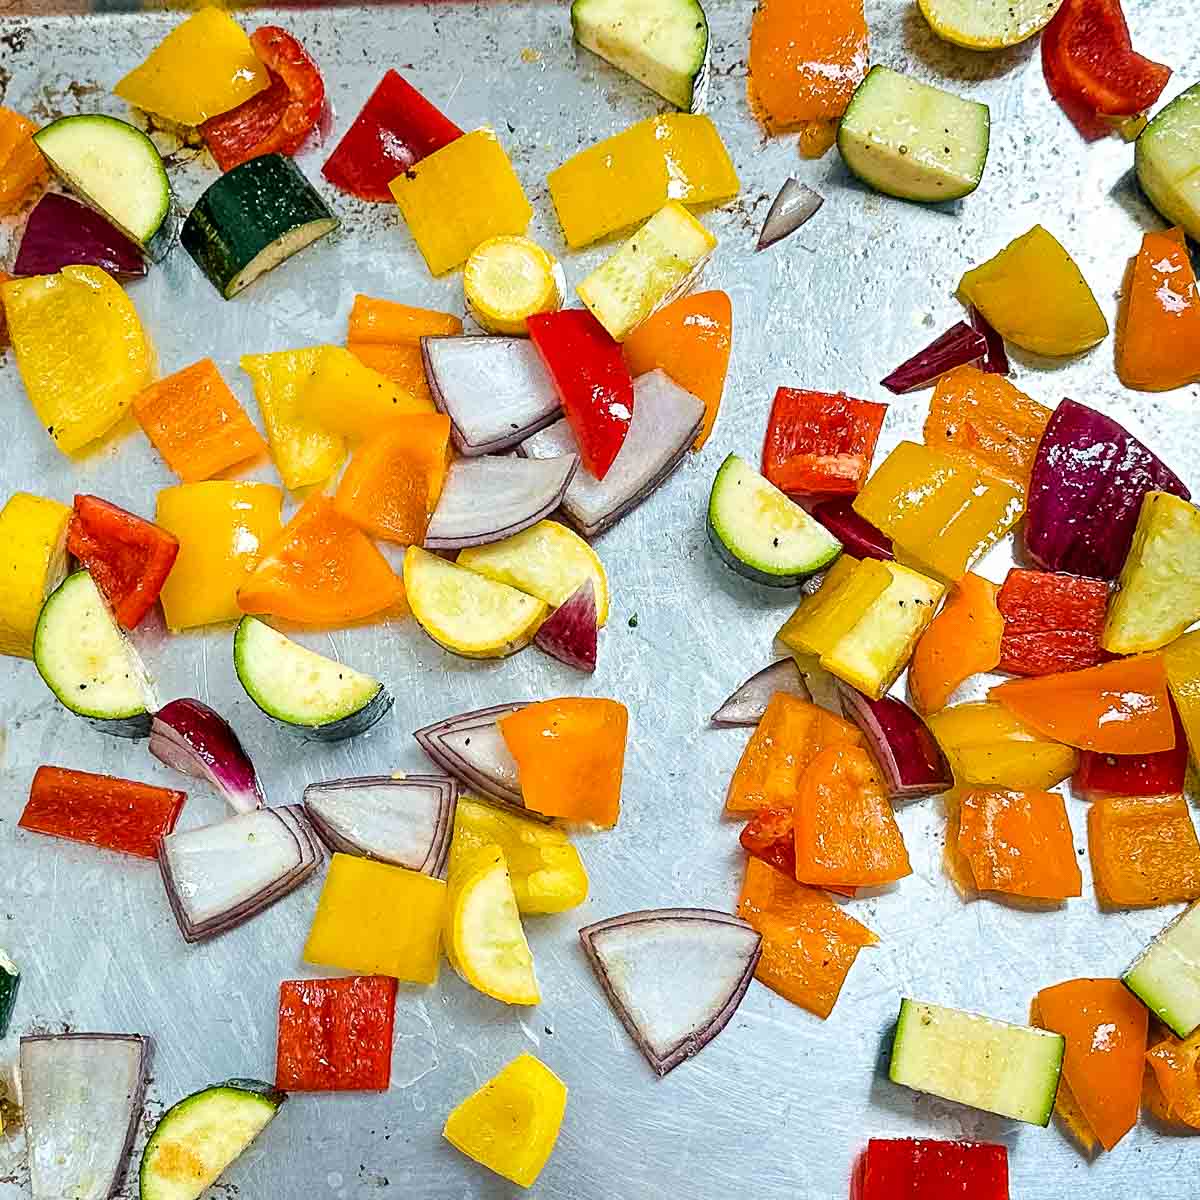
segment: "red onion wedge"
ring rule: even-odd
[[[264,793],[253,766],[233,729],[215,710],[195,699],[179,699],[169,703],[154,715],[148,744],[151,754],[167,765],[189,776],[206,779],[227,801],[236,812],[245,813],[265,805]]]
[[[970,320],[972,327],[984,337],[987,348],[979,367],[985,372],[1007,376],[1011,372],[1004,339],[980,311],[971,305],[970,312]]]
[[[107,1200],[119,1190],[140,1118],[152,1042],[145,1036],[104,1033],[69,1033],[21,1037],[19,1065],[32,1200]]]
[[[718,911],[702,909],[661,909],[627,913],[579,929],[580,940],[607,998],[637,1046],[660,1078],[702,1049],[728,1024],[746,992],[761,954],[761,935],[743,920]]]
[[[543,622],[534,638],[535,644],[543,651],[567,665],[589,673],[594,672],[597,660],[598,638],[598,615],[593,581],[589,578]]]
[[[304,792],[304,807],[311,822],[330,850],[377,860],[436,877],[443,873],[449,852],[459,785],[453,778],[443,775],[399,775],[337,779],[308,785]]]
[[[422,337],[421,348],[426,374],[434,402],[451,419],[451,435],[455,446],[464,456],[495,454],[511,448],[562,416],[555,386],[529,339],[488,336]]]
[[[773,201],[764,224],[755,251],[761,252],[792,234],[814,216],[824,203],[824,198],[814,190],[792,178],[788,178]]]
[[[322,854],[299,805],[273,809],[265,808],[234,816],[214,825],[172,833],[160,841],[159,864],[169,900],[184,940],[191,943],[225,932],[258,913],[295,888],[312,873]]]
[[[146,274],[147,268],[138,247],[96,211],[62,194],[45,193],[29,214],[13,269],[15,276],[53,275],[67,265],[87,265],[99,267],[117,277],[140,277]]]
[[[843,683],[838,688],[843,714],[861,729],[866,739],[868,747],[881,769],[892,800],[902,800],[946,792],[953,786],[953,777],[948,763],[933,735],[919,715],[900,699],[888,695],[876,701]]]
[[[842,542],[845,552],[853,557],[886,560],[894,559],[893,545],[891,539],[853,509],[851,497],[837,497],[818,503],[811,509],[811,515],[815,518]]]
[[[556,457],[537,460],[510,456],[486,456],[456,460],[449,468],[439,501],[427,527],[424,545],[428,550],[451,550],[492,543],[518,534],[557,510],[581,462],[577,454],[569,453]]]
[[[811,693],[794,659],[783,657],[747,679],[730,695],[710,718],[712,724],[723,727],[756,726],[760,721],[773,694],[783,692],[811,702]]]
[[[964,322],[958,322],[923,350],[905,362],[881,381],[881,385],[897,395],[931,386],[941,375],[955,368],[983,358],[988,353],[988,344],[984,335]]]
[[[621,450],[601,482],[581,467],[567,487],[562,506],[567,519],[584,537],[593,537],[607,529],[656,490],[680,464],[696,436],[704,416],[704,403],[675,383],[660,369],[636,378],[634,414]],[[574,436],[565,418],[522,442],[520,453],[532,459],[546,459],[578,451]]]

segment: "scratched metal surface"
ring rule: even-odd
[[[870,194],[848,179],[836,156],[803,163],[791,138],[763,140],[744,95],[749,0],[709,0],[714,37],[711,110],[743,177],[742,199],[705,217],[722,241],[705,283],[730,291],[736,312],[733,363],[716,436],[649,502],[599,541],[615,598],[596,676],[586,680],[532,650],[502,663],[467,662],[442,653],[411,622],[303,637],[388,681],[398,700],[389,718],[366,737],[334,747],[294,742],[258,712],[235,683],[228,627],[171,639],[153,629],[137,635],[163,696],[199,695],[231,718],[257,762],[273,803],[295,802],[309,780],[423,766],[409,731],[437,717],[501,700],[579,692],[620,697],[633,716],[621,823],[612,833],[580,838],[593,893],[580,911],[527,922],[545,999],[537,1010],[507,1009],[474,993],[446,968],[432,989],[403,988],[398,1005],[392,1083],[387,1095],[298,1096],[213,1192],[244,1197],[502,1197],[517,1191],[461,1157],[438,1137],[447,1109],[522,1049],[536,1052],[569,1083],[571,1098],[558,1148],[536,1189],[540,1197],[721,1200],[749,1187],[760,1197],[844,1197],[851,1160],[869,1134],[995,1138],[1010,1146],[1014,1197],[1055,1200],[1063,1194],[1172,1200],[1193,1193],[1200,1143],[1139,1128],[1115,1152],[1088,1166],[1056,1128],[1033,1129],[893,1087],[883,1069],[898,999],[905,994],[1021,1021],[1037,988],[1072,976],[1117,974],[1171,913],[1100,915],[1090,892],[1049,914],[957,899],[940,868],[943,816],[934,800],[909,805],[899,815],[915,870],[900,886],[852,905],[882,941],[860,956],[832,1018],[823,1023],[756,984],[716,1043],[661,1082],[651,1075],[603,1000],[576,942],[577,926],[620,911],[659,905],[733,905],[741,873],[736,827],[720,820],[723,789],[747,735],[706,729],[706,715],[739,680],[768,659],[772,636],[796,598],[745,583],[717,563],[706,544],[702,510],[714,469],[728,450],[756,456],[774,387],[793,383],[887,400],[875,381],[962,314],[952,295],[961,271],[1041,220],[1075,253],[1111,320],[1125,260],[1155,219],[1131,181],[1132,150],[1113,139],[1087,148],[1047,97],[1035,44],[981,57],[937,43],[907,0],[868,0],[874,57],[990,103],[993,145],[982,188],[958,205],[926,209]],[[105,738],[59,710],[29,663],[0,659],[0,713],[8,734],[0,787],[0,943],[25,969],[15,1028],[0,1053],[11,1059],[17,1033],[33,1028],[145,1032],[157,1043],[139,1149],[151,1120],[179,1096],[226,1075],[272,1076],[278,980],[312,972],[298,961],[320,876],[238,931],[194,948],[181,943],[154,867],[21,832],[15,826],[35,765],[48,762],[179,785],[141,746]],[[326,72],[337,136],[387,65],[398,66],[466,129],[490,122],[500,131],[537,210],[532,235],[564,252],[543,179],[570,152],[661,108],[656,98],[572,44],[564,3],[529,1],[247,12],[246,24],[274,18],[301,36]],[[355,291],[459,310],[460,278],[430,279],[397,216],[321,188],[345,222],[341,231],[225,304],[180,251],[130,290],[167,372],[210,353],[254,413],[238,355],[340,339]],[[5,5],[0,20],[2,102],[42,119],[87,109],[122,112],[109,88],[170,26],[165,15],[55,16]],[[52,449],[23,398],[11,354],[0,360],[0,429],[3,493],[22,487],[66,500],[84,490],[150,513],[156,489],[175,482],[135,430],[75,464]],[[1114,376],[1111,341],[1061,367],[1018,356],[1016,382],[1048,403],[1068,394],[1117,414],[1199,489],[1197,388],[1151,398],[1123,392]],[[1200,54],[1189,0],[1126,0],[1139,49],[1177,67],[1169,96],[1200,75]],[[788,173],[819,187],[828,203],[810,227],[768,254],[750,253],[766,205]],[[893,400],[881,448],[918,433],[927,393]],[[21,1139],[0,1140],[0,1199],[27,1194]],[[172,170],[184,206],[215,176],[201,159]],[[222,816],[221,802],[196,785],[181,823],[195,826]],[[1086,879],[1084,804],[1070,800],[1070,816]],[[563,256],[573,282],[608,250]],[[298,157],[315,181],[330,133]],[[11,261],[13,219],[0,232],[0,264]],[[982,569],[998,580],[1008,563],[1000,551]]]

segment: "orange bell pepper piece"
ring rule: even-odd
[[[1106,797],[1092,802],[1088,816],[1089,850],[1097,896],[1105,907],[1148,907],[1200,898],[1200,844],[1182,795],[1153,797]]]
[[[527,808],[535,812],[608,828],[614,826],[619,816],[621,787],[628,726],[628,712],[624,705],[612,699],[562,698],[528,705],[497,722],[505,742],[517,763],[520,788]]]
[[[1200,379],[1200,293],[1182,229],[1175,228],[1162,232],[1147,232],[1138,255],[1132,260],[1127,274],[1116,334],[1116,370],[1122,382],[1129,388],[1146,391],[1161,391],[1181,387]]]
[[[1000,702],[1022,722],[1047,737],[1077,748],[1118,755],[1143,754],[1174,748],[1176,733],[1167,692],[1166,674],[1161,653],[1128,657],[1087,669],[1006,682],[990,689],[988,698]]]
[[[747,853],[792,879],[796,878],[796,856],[793,806],[789,804],[759,809],[743,829],[738,840]],[[857,888],[826,883],[824,887],[828,891],[853,898]]]
[[[332,499],[318,492],[311,496],[287,524],[238,591],[237,600],[243,613],[268,614],[308,624],[331,625],[360,620],[396,607],[403,600],[403,586],[388,563],[369,539],[334,508]]]
[[[1004,623],[997,607],[997,585],[973,573],[967,573],[952,587],[945,603],[917,644],[909,669],[908,685],[914,706],[922,715],[938,711],[946,705],[953,691],[971,675],[993,670],[1000,660]]]
[[[1003,672],[1031,676],[1084,669],[1101,663],[1105,657],[1101,642],[1109,599],[1108,582],[1061,573],[1014,568],[1010,570],[996,600],[1004,625],[999,666]]]
[[[865,750],[857,746],[839,745],[828,748],[815,757],[803,775],[794,810],[797,880],[812,885],[873,886],[893,882],[911,873],[907,852],[878,769]]]
[[[963,792],[957,798],[957,831],[953,833],[958,850],[969,867],[976,889],[1045,900],[1060,900],[1081,894],[1082,881],[1063,797],[1056,793],[1033,791],[979,790]]]
[[[730,298],[724,291],[713,290],[688,295],[663,307],[634,330],[621,347],[631,375],[635,377],[660,368],[679,385],[703,401],[706,410],[702,426],[693,444],[693,450],[699,450],[710,436],[721,402],[729,364],[732,335],[732,310]]]
[[[48,178],[49,172],[46,161],[31,138],[38,126],[12,109],[0,108],[0,214],[12,213],[23,203],[31,191]]]
[[[1200,1130],[1200,1029],[1183,1041],[1168,1031],[1163,1030],[1163,1039],[1155,1044],[1145,1056],[1161,1095],[1162,1103],[1162,1116],[1169,1121],[1176,1121]]]
[[[355,453],[340,482],[333,502],[338,512],[372,536],[406,545],[421,544],[445,479],[450,423],[448,417],[441,413],[415,414],[398,419],[393,427],[362,445]]]
[[[863,745],[862,733],[854,725],[817,706],[786,693],[777,693],[771,697],[764,715],[747,744],[730,782],[726,802],[726,813],[753,813],[767,806],[782,806],[790,809],[794,804],[801,777],[809,764],[822,751],[832,745]]]
[[[878,938],[819,890],[801,885],[756,858],[749,858],[738,906],[738,914],[762,935],[762,952],[754,977],[780,995],[824,1019],[831,1013],[848,973],[862,947],[876,944]]]
[[[209,357],[148,386],[132,402],[133,414],[163,460],[185,483],[200,482],[249,459],[265,454],[268,447]]]
[[[362,364],[374,370],[424,403],[434,404],[426,375],[420,345],[387,345],[364,342],[349,342],[346,347]]]
[[[1039,991],[1037,1001],[1040,1026],[1064,1036],[1066,1044],[1062,1073],[1086,1121],[1106,1150],[1112,1150],[1136,1122],[1140,1105],[1148,1027],[1148,1009],[1116,978],[1071,980]]]

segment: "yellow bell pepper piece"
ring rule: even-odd
[[[1200,629],[1182,636],[1165,649],[1164,657],[1169,689],[1184,727],[1193,763],[1200,766]]]
[[[568,243],[574,250],[647,219],[670,200],[689,205],[720,203],[737,195],[741,186],[729,155],[711,119],[704,115],[674,113],[645,119],[573,156],[547,176],[550,193]]]
[[[114,88],[115,93],[129,103],[182,126],[198,126],[207,119],[233,109],[269,85],[269,73],[258,58],[245,31],[227,13],[213,6],[201,9],[171,31],[141,65],[123,77]]]
[[[214,480],[177,486],[158,492],[156,522],[179,540],[179,554],[160,595],[168,628],[177,630],[242,618],[236,592],[260,561],[264,549],[280,532],[281,489],[270,484]]]
[[[446,1120],[442,1135],[461,1152],[510,1181],[527,1188],[533,1185],[554,1149],[565,1112],[567,1097],[567,1086],[537,1058],[524,1052],[453,1110]]]
[[[796,656],[819,658],[853,627],[891,583],[892,575],[880,561],[860,560],[844,554],[835,561],[817,591],[805,597],[778,633],[776,638]]]
[[[150,382],[153,372],[153,353],[134,306],[120,285],[100,267],[71,265],[58,274],[15,279],[0,286],[0,295],[20,375],[38,418],[60,450],[72,454],[107,433],[126,415],[134,396]]]
[[[1016,524],[1025,508],[1021,486],[991,474],[971,460],[907,441],[900,443],[879,466],[853,502],[854,510],[892,538],[898,558],[945,580],[958,581],[972,564]]]
[[[482,128],[459,138],[420,161],[390,183],[390,190],[431,273],[438,276],[464,263],[475,247],[491,237],[524,234],[534,213],[508,157],[492,129]]]
[[[304,962],[332,966],[365,975],[381,974],[409,982],[428,984],[437,980],[441,934],[448,889],[443,881],[403,868],[342,853],[334,853],[303,952]]]
[[[964,301],[975,306],[1004,338],[1030,351],[1050,356],[1065,356],[1078,353],[1100,342],[1108,333],[1108,324],[1080,270],[1065,248],[1042,226],[1036,225],[988,261],[965,273],[958,288]]]
[[[59,502],[23,492],[16,492],[0,511],[0,654],[28,658],[32,656],[33,637],[38,617],[45,598],[66,578],[66,533],[72,510]]]
[[[322,347],[313,371],[304,387],[300,402],[301,412],[315,423],[331,433],[359,440],[365,439],[382,430],[398,417],[437,411],[431,400],[418,398],[377,371],[365,365],[349,350],[333,345]]]
[[[240,366],[251,378],[266,430],[273,460],[286,487],[293,491],[323,482],[334,474],[344,459],[346,450],[344,438],[320,425],[304,408],[303,401],[307,386],[325,349],[320,346],[241,357]]]

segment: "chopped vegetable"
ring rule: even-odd
[[[1146,1091],[1144,1103],[1157,1117],[1169,1124],[1181,1123],[1194,1129],[1200,1128],[1200,1068],[1197,1061],[1200,1056],[1200,1035],[1194,1034],[1182,1041],[1164,1030],[1162,1039],[1148,1051],[1145,1057],[1153,1075],[1145,1081]],[[1160,1105],[1156,1107],[1152,1102],[1150,1089],[1151,1077],[1159,1090]]]
[[[1161,931],[1135,961],[1122,978],[1126,986],[1145,1003],[1152,1013],[1181,1038],[1188,1038],[1200,1025],[1200,992],[1195,984],[1200,975],[1200,906],[1194,903]]]
[[[758,671],[739,686],[710,717],[711,724],[724,727],[757,726],[764,717],[771,699],[777,691],[809,703],[812,698],[803,676],[793,658],[783,658]]]
[[[950,767],[938,744],[920,717],[901,700],[888,696],[875,700],[842,683],[839,689],[843,713],[861,729],[868,749],[881,768],[890,799],[895,801],[944,792],[953,785]]]
[[[1004,339],[973,305],[970,309],[971,326],[984,336],[987,346],[985,354],[979,365],[984,373],[1006,376],[1011,373]]]
[[[247,812],[265,806],[265,796],[253,766],[232,727],[212,708],[195,699],[179,699],[167,704],[154,715],[148,748],[156,758],[186,775],[207,780],[236,812]]]
[[[315,367],[300,395],[300,409],[322,428],[350,439],[359,440],[371,437],[410,415],[435,412],[433,402],[415,396],[364,364],[354,353],[342,347],[329,345],[321,348]]]
[[[390,1082],[394,1013],[397,985],[395,979],[379,976],[345,978],[285,980],[280,983],[275,1084],[277,1088],[297,1091],[387,1090]]]
[[[897,395],[927,387],[949,373],[981,360],[987,350],[986,340],[980,332],[961,320],[915,355],[903,363],[881,381],[880,385]]]
[[[891,539],[877,529],[852,509],[852,497],[844,496],[822,501],[812,507],[811,514],[827,528],[843,545],[847,554],[860,558],[872,558],[891,561],[894,557]]]
[[[536,314],[556,312],[562,305],[564,280],[561,266],[547,251],[526,237],[504,236],[487,239],[473,250],[464,267],[464,293],[468,310],[482,328],[491,333],[509,335],[526,334],[528,318]]]
[[[1150,907],[1200,898],[1200,846],[1187,806],[1181,794],[1138,797],[1116,796],[1097,798],[1091,805],[1088,816],[1089,850],[1098,897],[1105,906],[1123,908]]]
[[[945,41],[973,50],[990,50],[1013,46],[1029,39],[1041,31],[1056,13],[1063,0],[926,0],[919,0],[919,7],[934,33]],[[933,1146],[938,1143],[914,1143]],[[869,1195],[861,1200],[874,1200]]]
[[[19,967],[0,949],[0,1038],[7,1037],[18,994],[21,976]]]
[[[47,179],[46,161],[39,152],[35,137],[37,126],[27,118],[11,109],[0,107],[0,214],[7,214],[20,208],[32,191]]]
[[[1110,588],[1105,581],[1055,573],[1015,568],[1010,569],[996,600],[1004,624],[1000,648],[999,669],[1012,674],[1034,676],[1093,667],[1105,660],[1101,639]]]
[[[498,705],[457,715],[415,731],[413,735],[423,750],[437,765],[460,781],[463,786],[480,793],[496,804],[524,812],[525,808],[519,782],[517,764],[506,744],[497,724],[499,717],[523,708],[524,703]]]
[[[1171,697],[1177,709],[1179,721],[1183,728],[1193,761],[1200,763],[1200,630],[1183,636],[1166,648],[1163,654]],[[1183,739],[1177,739],[1178,746]]]
[[[796,864],[793,806],[789,804],[760,808],[742,829],[739,840],[742,847],[751,857],[785,875],[789,880],[795,878]],[[858,892],[855,887],[836,885],[826,889],[852,897]]]
[[[465,1155],[503,1177],[525,1188],[533,1186],[554,1149],[565,1112],[568,1092],[565,1084],[536,1057],[524,1052],[454,1108],[445,1121],[443,1137]]]
[[[833,647],[889,587],[893,577],[887,568],[872,561],[861,562],[843,553],[819,579],[819,586],[806,594],[792,615],[777,633],[776,639],[796,656],[821,657]]]
[[[699,1052],[720,1033],[736,1012],[753,976],[761,954],[762,936],[747,922],[726,914],[704,909],[658,909],[615,916],[582,928],[578,933],[590,963],[612,1007],[640,1051],[660,1078]]]
[[[1176,742],[1174,749],[1141,755],[1115,755],[1083,751],[1072,780],[1073,790],[1085,799],[1094,800],[1107,796],[1164,796],[1183,792],[1188,762],[1188,750],[1183,723],[1174,711]]]
[[[857,1200],[980,1200],[1009,1200],[1008,1152],[1005,1146],[978,1142],[923,1139],[881,1139],[871,1138],[863,1158]],[[1018,5],[988,8],[988,12],[1013,11],[1026,7],[1031,0],[1018,0]],[[951,0],[935,0],[948,7]],[[1040,7],[1046,7],[1046,0],[1036,0]],[[925,12],[933,6],[927,3],[921,6]]]
[[[346,348],[365,365],[381,374],[418,400],[433,405],[433,399],[420,345],[425,337],[462,335],[462,321],[457,316],[357,294],[349,316]]]
[[[1139,184],[1156,209],[1171,223],[1181,226],[1192,238],[1200,236],[1200,200],[1195,191],[1196,172],[1200,165],[1200,137],[1196,133],[1200,120],[1200,82],[1187,89],[1162,109],[1147,126],[1136,142],[1136,171]]]
[[[597,637],[599,629],[594,586],[590,577],[560,606],[543,622],[535,635],[534,643],[546,653],[568,665],[589,673],[595,670],[597,659]]]
[[[41,197],[29,215],[22,236],[13,269],[14,276],[50,275],[69,265],[87,265],[101,268],[113,276],[136,277],[146,274],[146,266],[138,247],[102,215],[87,206],[58,193],[47,193]]]
[[[771,205],[755,248],[757,253],[767,249],[794,233],[816,214],[824,203],[824,197],[811,188],[789,177],[782,186]]]
[[[56,501],[24,492],[15,492],[0,510],[0,654],[32,658],[35,629],[46,597],[56,589],[65,577],[67,563],[66,536],[73,509]]]

